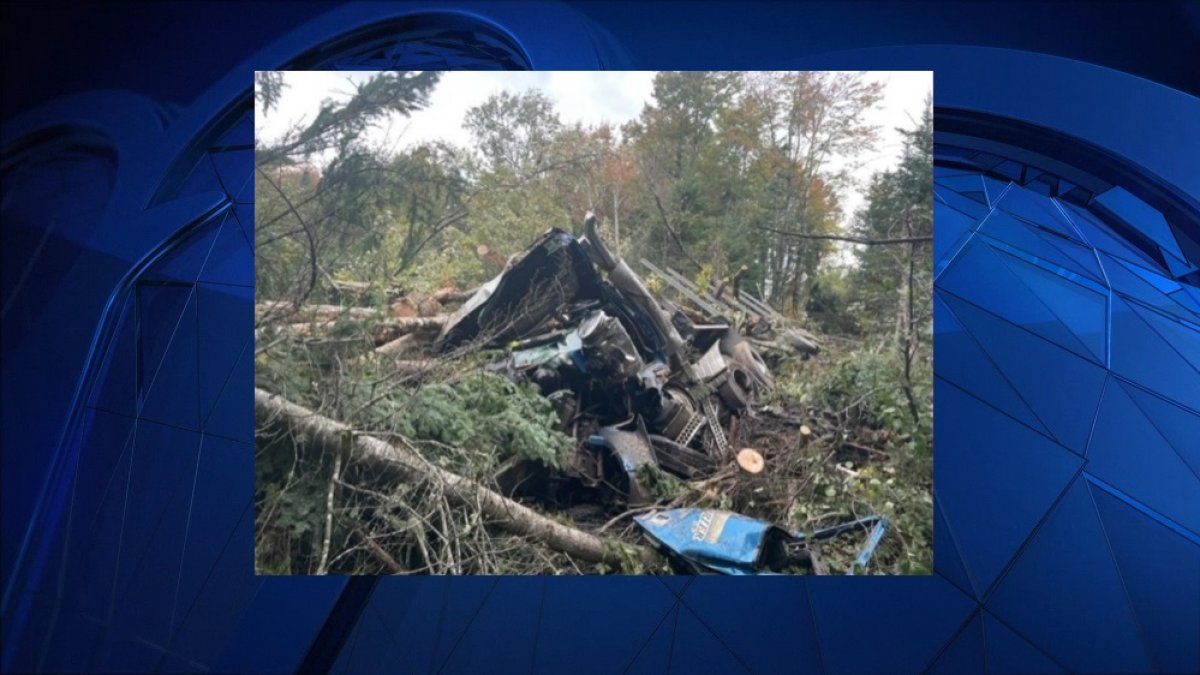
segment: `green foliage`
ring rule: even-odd
[[[399,431],[410,438],[435,441],[452,446],[470,448],[492,452],[499,461],[515,456],[536,459],[552,466],[559,466],[566,455],[575,449],[575,444],[572,438],[558,431],[559,418],[550,400],[541,396],[530,386],[516,384],[501,375],[479,372],[452,384],[439,383],[426,386],[416,391],[402,409],[398,422]]]
[[[750,268],[745,283],[779,305],[802,311],[808,289],[822,260],[834,249],[826,242],[787,238],[787,233],[828,233],[837,230],[840,212],[835,190],[842,178],[825,170],[834,153],[848,159],[872,146],[876,130],[864,122],[862,115],[879,101],[880,88],[859,75],[822,73],[743,73],[665,72],[655,77],[654,103],[624,129],[640,175],[630,202],[630,218],[656,226],[640,230],[635,247],[649,258],[672,265],[682,258],[693,268],[713,260],[715,276],[722,276],[744,264]]]
[[[255,79],[255,93],[256,101],[265,112],[270,112],[277,104],[284,90],[287,86],[283,79],[283,73],[276,71],[257,71]]]
[[[810,328],[820,334],[838,336],[857,336],[860,331],[857,313],[852,310],[852,291],[849,284],[849,272],[843,268],[831,267],[821,271],[812,284],[806,308]]]
[[[927,362],[919,363],[910,383],[905,377],[902,362],[888,351],[877,348],[856,350],[833,356],[823,355],[806,364],[798,366],[799,370],[780,383],[780,389],[808,407],[839,412],[868,428],[888,431],[889,441],[921,455],[929,456],[932,438],[932,366]],[[907,390],[911,387],[919,418],[914,420],[910,411]]]
[[[309,564],[323,534],[328,466],[323,465],[321,455],[299,440],[281,436],[260,444],[256,451],[255,470],[256,484],[256,558],[260,574],[302,574],[311,572]]]
[[[334,301],[329,277],[429,292],[448,285],[470,288],[496,275],[500,265],[475,253],[481,245],[504,257],[521,252],[547,227],[577,228],[586,210],[596,211],[604,238],[615,250],[698,274],[702,281],[723,278],[743,264],[750,270],[742,283],[783,309],[803,313],[819,270],[834,248],[829,242],[788,238],[787,233],[830,233],[838,230],[842,212],[836,194],[844,177],[826,168],[834,155],[847,160],[872,147],[876,130],[865,122],[865,113],[879,102],[880,87],[860,74],[699,72],[658,72],[652,98],[638,119],[623,127],[564,125],[548,96],[538,91],[499,92],[467,112],[464,123],[472,138],[471,148],[430,145],[397,152],[366,146],[360,138],[369,126],[424,106],[436,82],[436,73],[384,73],[358,86],[348,101],[327,101],[312,122],[271,147],[259,147],[256,156],[261,170],[256,188],[260,293],[273,299],[296,294],[298,288],[312,301]],[[303,167],[312,158],[326,158],[319,170]],[[279,96],[264,78],[262,97]]]
[[[551,144],[562,126],[550,99],[540,91],[527,91],[516,93],[502,91],[469,110],[464,120],[464,126],[470,133],[488,168],[494,171],[505,169],[520,173],[537,169],[547,161]]]
[[[889,518],[893,525],[876,556],[870,573],[925,574],[932,569],[932,373],[928,361],[920,363],[909,386],[901,362],[892,351],[878,348],[853,350],[819,357],[784,371],[777,380],[779,400],[832,414],[838,427],[817,438],[799,458],[801,474],[807,476],[806,493],[788,519],[813,530],[850,516],[877,514]],[[822,545],[821,555],[834,573],[847,572],[866,533],[839,538]],[[905,388],[911,386],[919,417],[916,421],[910,413]]]
[[[345,101],[325,100],[312,121],[277,144],[256,146],[256,165],[271,166],[298,157],[306,159],[332,149],[342,154],[351,149],[367,129],[391,115],[406,116],[428,105],[428,97],[442,75],[437,71],[387,71],[374,76],[366,81],[355,85],[353,95]],[[259,75],[258,82],[264,106],[272,94],[276,100],[282,88],[271,84],[272,77]]]
[[[673,475],[666,472],[657,465],[653,464],[644,464],[637,470],[637,477],[641,484],[647,488],[657,501],[664,503],[670,502],[685,493],[686,489],[685,484]]]
[[[797,522],[808,523],[807,531],[830,525],[847,516],[881,515],[891,520],[891,526],[874,557],[869,572],[876,574],[929,574],[932,570],[932,497],[929,462],[917,463],[900,458],[863,466],[847,461],[832,465],[812,464],[811,495],[799,505],[793,517]],[[865,532],[842,536],[821,544],[819,552],[835,575],[849,571],[866,536]]]
[[[858,214],[853,229],[855,235],[870,239],[932,236],[932,107],[927,107],[922,121],[915,129],[905,132],[906,140],[900,164],[896,169],[877,174],[868,187],[867,206]],[[897,307],[908,305],[907,292],[911,283],[915,291],[912,298],[916,329],[928,332],[931,323],[932,279],[931,243],[914,245],[866,246],[856,251],[857,264],[851,276],[852,302],[863,329],[876,332],[886,331],[895,325]]]

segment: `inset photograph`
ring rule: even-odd
[[[269,575],[929,574],[932,568],[932,167],[932,72],[276,72],[256,73],[255,252],[256,572]]]

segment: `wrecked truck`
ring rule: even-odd
[[[546,494],[569,484],[586,486],[605,499],[632,508],[652,506],[656,497],[644,478],[650,470],[662,470],[686,481],[704,477],[737,459],[746,471],[762,471],[762,458],[753,450],[737,448],[739,421],[774,384],[770,371],[753,343],[771,329],[769,316],[760,314],[744,325],[750,336],[743,336],[737,323],[690,289],[697,306],[685,307],[655,296],[626,262],[606,248],[597,231],[597,219],[589,212],[584,221],[584,235],[578,238],[556,227],[547,231],[521,256],[511,257],[500,274],[484,285],[447,320],[433,347],[441,355],[478,347],[505,350],[508,356],[487,366],[516,381],[530,383],[559,406],[560,415],[582,441],[570,464],[555,470],[532,460],[515,459],[496,476],[502,490],[513,495]],[[750,552],[733,550],[747,542],[727,542],[727,562],[720,562],[721,540],[712,540],[701,561],[692,549],[658,530],[677,513],[659,510],[635,519],[649,539],[689,570],[726,573],[776,570],[783,559],[803,562],[804,537],[742,516],[722,516],[722,522],[750,523],[762,542]],[[815,341],[805,339],[802,351],[815,352]],[[827,537],[856,528],[829,529]]]

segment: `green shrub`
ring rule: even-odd
[[[479,372],[452,384],[435,384],[422,387],[403,405],[397,422],[399,432],[413,439],[435,441],[453,446],[493,452],[499,462],[515,455],[535,459],[558,467],[565,455],[576,447],[572,438],[558,431],[559,420],[552,401],[539,395],[532,386],[516,384],[501,375]]]

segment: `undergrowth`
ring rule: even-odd
[[[807,476],[803,498],[797,500],[789,520],[809,532],[848,518],[877,514],[888,518],[892,525],[866,572],[878,574],[926,574],[932,571],[932,432],[933,428],[932,373],[928,361],[914,362],[911,381],[905,378],[902,361],[894,352],[881,348],[833,351],[807,361],[788,362],[778,378],[774,404],[805,411],[816,433],[813,441],[794,455],[801,474]],[[831,574],[849,572],[865,533],[823,542],[818,549],[829,564]],[[904,388],[910,387],[918,415],[914,420]]]
[[[777,389],[762,405],[811,426],[812,438],[800,439],[797,426],[769,428],[743,442],[758,446],[768,458],[766,472],[700,487],[653,468],[643,468],[640,477],[659,504],[730,509],[770,521],[788,530],[809,532],[847,520],[877,513],[893,523],[869,567],[857,574],[924,574],[932,569],[932,379],[928,361],[916,361],[910,384],[895,351],[881,345],[873,348],[829,349],[813,359],[785,358],[775,369]],[[482,367],[486,354],[437,364],[434,371],[412,380],[397,377],[387,359],[338,357],[291,341],[257,360],[259,385],[360,430],[392,442],[407,441],[427,460],[457,474],[491,485],[497,469],[511,458],[532,458],[552,467],[563,467],[576,448],[575,439],[561,431],[555,402]],[[360,544],[367,530],[408,568],[439,573],[571,573],[607,571],[637,573],[636,566],[613,570],[579,565],[563,556],[480,526],[478,514],[466,509],[445,509],[437,486],[395,485],[353,467],[339,489],[332,550],[350,552],[329,566],[338,573],[390,573]],[[324,536],[325,504],[332,473],[331,458],[295,439],[277,438],[259,441],[257,466],[258,568],[261,573],[313,573]],[[866,536],[865,530],[814,546],[830,573],[848,573]],[[627,521],[609,534],[629,543],[642,541]],[[460,540],[450,548],[437,532],[454,530]],[[905,387],[910,387],[919,415],[911,414]],[[749,428],[767,420],[763,415],[747,422]],[[546,513],[571,524],[567,513]]]

